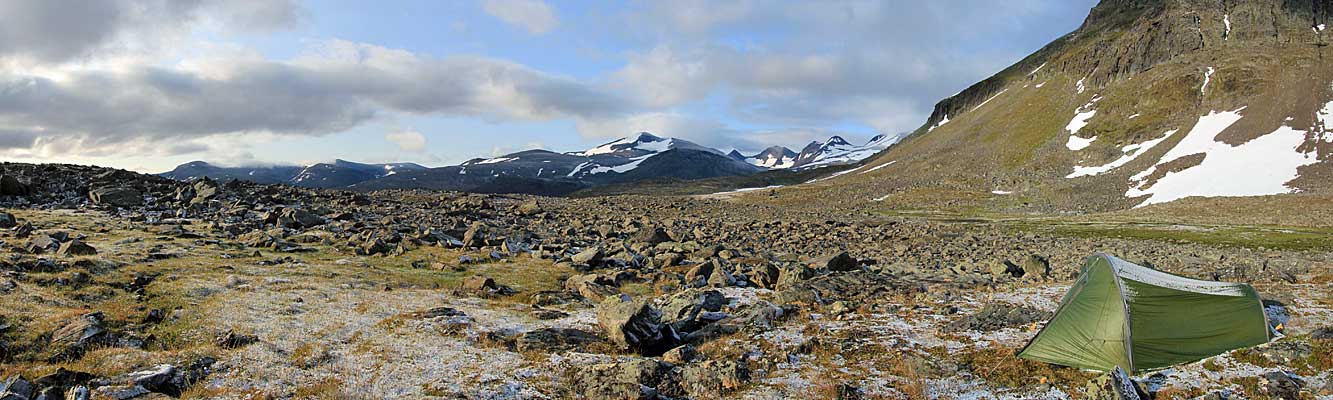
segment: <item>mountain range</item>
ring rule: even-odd
[[[888,147],[895,138],[883,135],[876,136],[867,144],[856,147],[837,135],[824,142],[811,142],[800,154],[780,145],[748,157],[734,150],[729,154],[682,139],[661,137],[642,132],[582,151],[561,153],[538,149],[522,151],[492,158],[476,158],[457,165],[433,168],[410,163],[364,164],[341,160],[304,166],[220,167],[201,161],[187,163],[159,175],[178,180],[188,180],[203,177],[224,180],[243,180],[261,183],[278,183],[317,188],[344,188],[362,190],[417,188],[492,193],[517,193],[559,195],[591,187],[661,179],[691,180],[757,174],[772,170],[806,170],[829,166],[854,164]]]

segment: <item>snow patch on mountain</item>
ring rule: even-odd
[[[972,109],[974,111],[984,106],[996,98],[1008,91],[1007,87],[1006,89],[1002,90],[994,95],[988,98],[977,106]]]
[[[1067,148],[1072,151],[1078,151],[1088,147],[1097,139],[1096,135],[1090,138],[1082,138],[1077,136],[1078,132],[1089,124],[1089,120],[1097,114],[1097,110],[1093,109],[1094,105],[1102,98],[1099,96],[1095,96],[1090,102],[1077,109],[1075,115],[1067,125],[1065,130],[1069,131],[1070,136],[1066,144]]]
[[[1074,171],[1065,178],[1075,178],[1085,176],[1095,176],[1113,170],[1134,160],[1139,156],[1147,152],[1159,144],[1177,133],[1177,130],[1172,130],[1165,133],[1163,137],[1135,144],[1126,145],[1121,148],[1123,155],[1119,158],[1103,165],[1097,166],[1074,166]]]
[[[897,162],[897,160],[893,160],[888,162],[874,167],[868,170],[859,173],[862,174],[867,174],[892,165]]]
[[[937,128],[942,126],[949,122],[949,117],[946,113],[946,115],[944,115],[940,121],[939,121],[934,125],[928,128],[928,132],[932,131]]]
[[[1208,67],[1205,73],[1204,80],[1200,89],[1201,95],[1206,93],[1206,89],[1209,84],[1211,80],[1211,76],[1215,73],[1215,69],[1212,67]]]
[[[624,173],[636,169],[643,161],[656,155],[656,153],[647,155],[630,159],[630,162],[610,167],[600,165],[589,170],[588,174],[599,174],[609,172]]]
[[[1155,165],[1132,178],[1140,183],[1125,193],[1127,197],[1149,196],[1138,207],[1172,201],[1193,196],[1222,197],[1254,196],[1289,193],[1294,189],[1285,184],[1298,177],[1298,168],[1318,162],[1317,157],[1312,153],[1301,152],[1297,149],[1306,142],[1307,132],[1283,125],[1273,132],[1235,146],[1215,140],[1217,135],[1241,119],[1242,108],[1235,111],[1213,112],[1201,117],[1193,129]],[[1203,154],[1204,158],[1198,165],[1167,174],[1146,188],[1143,179],[1151,175],[1163,164],[1194,154]]]

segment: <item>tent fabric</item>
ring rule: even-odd
[[[1271,339],[1269,325],[1259,296],[1252,286],[1244,284],[1196,280],[1139,266],[1109,255],[1098,254],[1088,258],[1077,281],[1073,284],[1050,321],[1018,355],[1022,358],[1092,370],[1109,371],[1118,366],[1133,373],[1157,369],[1210,357],[1234,349],[1265,343]]]

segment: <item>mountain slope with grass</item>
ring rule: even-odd
[[[1086,212],[1122,210],[1187,200],[1299,193],[1330,193],[1333,177],[1333,68],[1329,25],[1333,1],[1281,1],[1105,0],[1094,8],[1081,27],[1000,72],[938,103],[928,121],[911,135],[867,163],[861,172],[787,190],[773,202],[836,198],[874,208],[941,208],[959,211]]]

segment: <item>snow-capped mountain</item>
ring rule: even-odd
[[[439,168],[388,177],[354,185],[361,189],[372,189],[402,187],[419,187],[459,191],[561,194],[582,188],[650,179],[669,178],[686,180],[759,173],[762,169],[728,157],[719,151],[682,139],[660,137],[644,132],[581,151],[560,153],[543,150],[530,150],[487,159],[473,159],[458,165]]]
[[[383,164],[365,164],[339,160],[302,167],[290,166],[247,168],[222,168],[199,162],[184,164],[162,176],[185,180],[206,176],[223,180],[239,179],[265,183],[281,183],[308,187],[368,190],[402,188],[422,188],[459,191],[558,195],[590,187],[658,179],[686,180],[749,175],[771,170],[799,168],[804,169],[855,163],[876,153],[893,142],[884,136],[878,136],[865,146],[854,146],[836,136],[825,142],[814,142],[800,155],[783,146],[774,146],[748,157],[734,151],[730,154],[683,139],[664,137],[642,132],[585,150],[561,153],[538,149],[518,152],[491,158],[476,158],[457,165],[431,168],[409,163]]]
[[[280,183],[306,187],[328,188],[345,187],[369,180],[381,178],[405,171],[426,170],[426,167],[411,163],[366,164],[338,159],[331,163],[319,163],[304,167],[287,165],[238,167],[219,167],[200,160],[180,165],[171,171],[159,175],[180,180],[188,180],[203,177],[207,177],[220,180],[244,180],[259,183]]]
[[[803,148],[793,161],[791,168],[798,169],[809,169],[830,166],[854,164],[866,159],[882,151],[899,140],[900,136],[881,135],[873,136],[865,145],[854,145],[839,136],[833,136],[825,142],[812,142]]]
[[[798,154],[786,147],[782,146],[772,146],[759,153],[752,156],[745,156],[734,149],[728,156],[738,160],[743,161],[755,166],[770,169],[786,169],[794,166]]]

